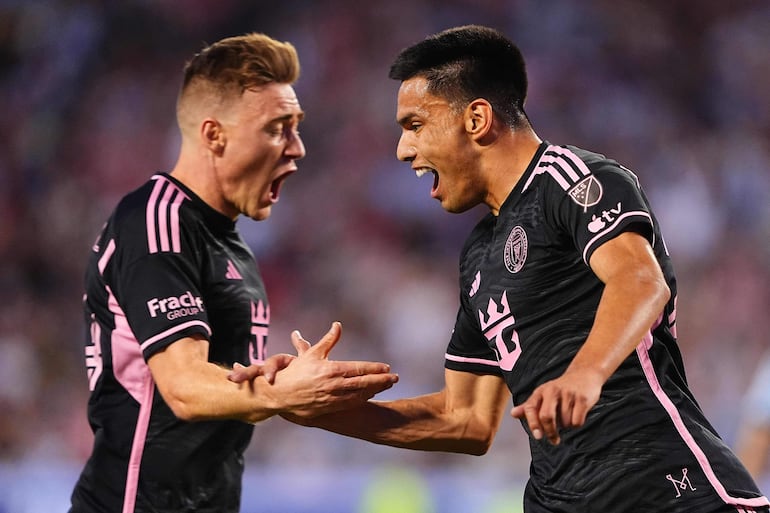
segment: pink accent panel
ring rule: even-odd
[[[115,240],[111,239],[108,244],[103,254],[100,258],[98,262],[98,268],[101,275],[104,271],[115,250],[116,246]]]
[[[146,224],[148,241],[149,253],[154,253],[158,252],[155,222],[155,215],[158,197],[163,186],[163,181],[156,179],[157,180],[148,202],[146,210]]]
[[[126,490],[124,496],[123,513],[130,513],[134,511],[138,485],[140,465],[149,424],[154,390],[154,383],[148,367],[142,356],[138,343],[126,320],[124,313],[117,302],[112,291],[107,287],[109,298],[108,302],[110,311],[115,315],[115,329],[112,334],[113,371],[116,379],[139,404],[140,408],[134,435],[127,472]]]
[[[183,330],[194,325],[199,325],[204,327],[209,335],[211,335],[211,329],[205,322],[198,320],[193,320],[173,327],[150,338],[140,345],[140,349],[143,351],[154,343],[172,334]]]
[[[136,498],[140,473],[140,467],[150,421],[154,392],[154,384],[150,375],[148,376],[143,385],[144,392],[140,404],[140,409],[134,436],[127,472],[127,479],[122,513],[133,513],[135,508]]]
[[[147,381],[152,379],[149,369],[143,358],[140,346],[127,321],[125,315],[110,288],[106,287],[109,295],[108,304],[110,311],[114,314],[115,328],[112,334],[111,343],[113,359],[113,372],[117,381],[124,387],[135,400],[141,404]]]
[[[610,226],[598,233],[587,243],[583,253],[583,260],[588,264],[586,258],[589,250],[597,240],[611,231],[624,219],[628,217],[643,217],[649,219],[652,224],[652,219],[648,213],[643,211],[630,211],[618,216],[614,222]]]
[[[493,367],[499,367],[499,363],[496,361],[489,360],[477,358],[473,358],[461,357],[445,353],[445,359],[448,360],[463,363],[471,363],[487,365]]]
[[[764,496],[752,499],[741,498],[730,496],[714,472],[707,457],[685,425],[675,405],[663,390],[659,382],[648,352],[653,343],[651,331],[645,335],[641,343],[637,346],[636,351],[641,363],[643,370],[651,389],[672,420],[680,436],[695,457],[713,489],[726,504],[739,505],[753,507],[767,506],[770,502]],[[659,318],[657,325],[661,319]]]

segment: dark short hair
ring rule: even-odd
[[[453,106],[463,106],[477,98],[484,98],[491,104],[494,111],[508,126],[517,127],[527,120],[524,105],[528,85],[524,58],[517,46],[497,30],[479,25],[467,25],[446,30],[433,35],[401,51],[390,68],[389,78],[402,81],[415,77],[423,77],[427,80],[430,93],[447,99]]]

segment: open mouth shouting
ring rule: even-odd
[[[431,191],[431,197],[435,198],[438,189],[439,181],[439,177],[438,172],[434,169],[427,167],[418,167],[420,168],[415,168],[415,172],[417,177],[419,178],[430,172],[433,174],[433,183]]]
[[[287,177],[297,170],[294,169],[282,174],[276,178],[271,182],[269,193],[269,198],[271,203],[274,204],[278,202],[281,188],[283,183]]]

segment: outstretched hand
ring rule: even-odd
[[[296,331],[292,332],[290,341],[299,354],[295,357],[290,355],[277,355],[267,359],[263,365],[236,366],[227,378],[236,383],[250,381],[262,376],[273,385],[276,400],[280,403],[279,413],[292,413],[301,417],[310,417],[350,407],[368,400],[378,393],[389,388],[398,381],[398,375],[390,373],[390,367],[383,363],[363,361],[333,361],[328,359],[329,353],[341,337],[341,324],[335,321],[328,332],[313,346]]]

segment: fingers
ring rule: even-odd
[[[541,440],[543,437],[543,426],[540,420],[540,408],[541,398],[536,390],[528,400],[521,404],[514,407],[511,411],[511,415],[522,420],[525,420],[533,436],[537,440]]]
[[[328,406],[337,409],[346,408],[360,404],[371,399],[380,393],[391,388],[398,381],[397,377],[390,377],[391,375],[371,375],[345,379],[344,385],[333,392],[334,401],[328,401]]]
[[[286,368],[296,357],[288,354],[276,354],[267,359],[262,366],[262,373],[268,383],[272,385],[274,382],[276,373]]]
[[[550,394],[543,397],[540,408],[539,419],[545,436],[552,444],[557,445],[560,441],[559,431],[562,424],[560,417],[561,413],[560,405],[567,407],[567,401],[558,395]]]
[[[302,355],[310,349],[311,345],[308,341],[303,338],[299,330],[294,330],[291,334],[291,341],[293,346],[297,352],[298,355]]]
[[[585,419],[585,413],[576,412],[574,396],[553,387],[540,387],[523,403],[510,410],[513,417],[525,420],[534,438],[539,441],[544,437],[551,443],[555,445],[560,444],[560,429],[582,425]]]
[[[321,415],[356,407],[364,403],[379,393],[392,387],[398,380],[398,375],[386,373],[384,374],[374,374],[345,378],[343,384],[330,391],[322,402],[298,408],[282,415],[290,420],[302,424],[296,419],[307,419]]]
[[[390,366],[384,363],[365,361],[334,361],[334,372],[342,377],[347,378],[372,374],[381,374],[390,372]]]
[[[264,376],[268,383],[273,384],[274,382],[276,373],[286,368],[296,357],[288,354],[277,354],[270,357],[261,364],[253,364],[247,367],[237,362],[233,364],[233,368],[227,377],[231,382],[240,383],[252,380],[260,376]]]
[[[344,389],[348,392],[353,392],[360,391],[368,399],[380,392],[388,389],[398,382],[399,378],[398,374],[385,373],[381,374],[370,374],[353,377],[345,379]]]
[[[251,365],[246,367],[237,362],[233,366],[232,370],[227,377],[231,382],[240,383],[252,380],[263,374],[262,365]]]
[[[319,358],[327,358],[331,350],[339,340],[341,336],[341,323],[335,320],[332,324],[328,332],[314,345],[307,350],[312,353],[318,353]]]

